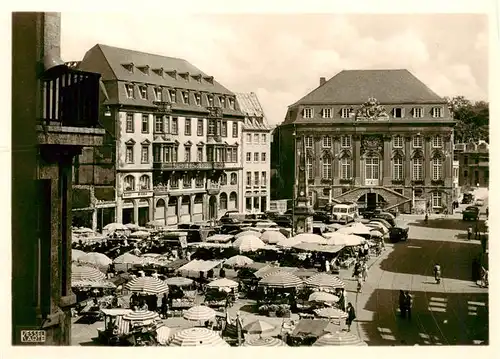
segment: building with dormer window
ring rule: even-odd
[[[270,202],[270,164],[271,128],[268,123],[262,107],[255,93],[236,93],[236,99],[240,108],[246,115],[241,136],[242,140],[242,158],[244,181],[241,182],[244,201],[244,212],[249,213],[257,213],[269,210]],[[236,135],[235,128],[232,135]]]
[[[304,147],[306,152],[305,166],[311,201],[316,208],[321,207],[328,202],[354,201],[361,207],[382,207],[388,209],[396,208],[405,212],[441,211],[446,208],[450,211],[453,198],[453,128],[455,124],[451,117],[446,101],[437,95],[407,70],[346,70],[339,73],[327,81],[322,77],[317,88],[289,107],[284,122],[274,131],[273,146],[273,165],[276,169],[277,197],[283,199],[293,198],[295,180],[289,169],[295,168],[295,178],[297,173],[296,154]]]
[[[116,222],[144,225],[153,220],[166,225],[218,218],[228,210],[241,210],[243,206],[240,184],[242,180],[241,145],[240,135],[245,116],[235,104],[235,94],[185,60],[98,44],[89,50],[80,64],[80,68],[101,74],[109,97],[102,103],[103,113],[109,115],[102,117],[103,126],[115,137],[116,177]]]

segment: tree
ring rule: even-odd
[[[447,98],[449,108],[454,118],[457,122],[455,129],[455,142],[476,142],[479,140],[483,140],[489,143],[489,105],[487,102],[483,101],[472,102],[463,96],[458,96],[451,98]]]

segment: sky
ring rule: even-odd
[[[86,51],[98,43],[185,59],[209,75],[233,92],[256,92],[271,125],[282,123],[289,106],[318,86],[320,77],[330,78],[342,70],[353,69],[407,69],[440,96],[462,95],[472,100],[488,100],[488,20],[486,15],[476,14],[220,14],[170,14],[166,11],[137,14],[85,12],[76,13],[62,12],[61,57],[66,61],[81,60]]]

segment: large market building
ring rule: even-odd
[[[318,87],[289,107],[284,121],[274,132],[272,157],[276,171],[274,182],[278,188],[278,198],[292,199],[297,171],[296,156],[305,140],[306,153],[306,168],[311,201],[316,209],[328,202],[354,201],[361,206],[379,205],[388,209],[398,207],[399,211],[421,213],[427,209],[436,212],[450,210],[453,199],[452,169],[453,161],[453,131],[454,123],[445,100],[436,94],[407,70],[344,70],[328,80],[321,78]]]

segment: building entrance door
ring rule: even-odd
[[[215,196],[211,196],[209,202],[209,219],[216,219],[217,217],[217,207],[216,198]]]
[[[379,184],[379,158],[377,157],[367,157],[365,160],[365,185],[370,186],[378,186]]]
[[[367,193],[366,196],[366,208],[369,210],[374,210],[377,206],[377,194],[375,193]]]

